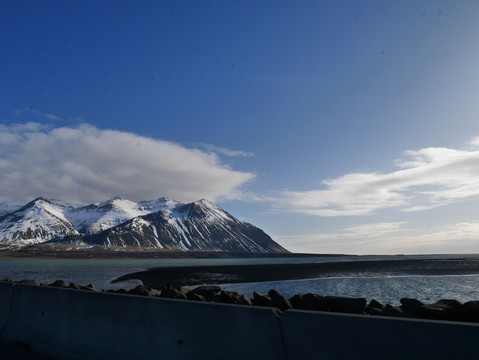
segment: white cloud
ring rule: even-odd
[[[33,108],[24,108],[22,109],[17,109],[13,111],[13,113],[16,117],[31,118],[35,119],[36,118],[44,118],[50,121],[58,121],[62,120],[60,117],[54,114],[50,113],[44,113],[41,111],[37,109]]]
[[[44,114],[44,117],[49,120],[53,121],[57,121],[61,120],[61,118],[53,114]]]
[[[370,254],[388,253],[384,248],[383,240],[386,235],[388,239],[391,239],[391,235],[397,233],[403,229],[404,222],[383,222],[377,223],[359,225],[332,232],[326,232],[304,234],[276,236],[273,238],[289,250],[293,252],[326,253]]]
[[[250,152],[247,152],[239,150],[232,150],[227,148],[214,146],[215,145],[201,143],[196,145],[200,146],[199,147],[203,148],[209,152],[218,153],[226,156],[235,157],[247,157],[254,156],[254,154]]]
[[[237,198],[241,196],[240,187],[255,176],[250,173],[235,171],[222,163],[215,154],[193,149],[188,149],[175,143],[140,136],[130,133],[108,130],[100,130],[88,124],[73,128],[67,127],[51,128],[35,123],[0,126],[0,201],[28,201],[38,196],[42,196],[83,203],[103,200],[116,195],[120,195],[133,200],[142,200],[165,196],[175,198],[180,201],[193,201],[204,197],[213,201],[223,198]]]
[[[444,225],[434,230],[426,231],[412,228],[409,223],[402,222],[380,223],[361,225],[332,232],[324,232],[279,236],[274,237],[278,242],[289,250],[295,252],[324,253],[365,254],[414,254],[479,253],[479,221],[475,222],[464,222]]]
[[[281,211],[290,211],[326,217],[330,216],[365,215],[371,214],[381,209],[396,207],[403,211],[418,211],[432,208],[474,197],[479,195],[479,138],[475,138],[465,149],[433,148],[426,148],[415,151],[405,151],[405,159],[397,160],[398,170],[388,173],[352,173],[337,178],[323,181],[324,189],[305,191],[284,191],[281,198],[271,199],[274,204],[274,209]]]

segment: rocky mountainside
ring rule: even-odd
[[[90,248],[96,246],[104,248],[149,248],[178,250],[245,252],[287,252],[260,229],[248,223],[241,222],[219,207],[205,199],[187,204],[165,198],[137,203],[118,197],[107,201],[86,206],[82,206],[41,198],[36,199],[17,210],[6,214],[0,217],[0,246],[4,248],[18,248],[30,245],[67,248]]]
[[[70,220],[75,228],[82,234],[94,234],[118,225],[135,217],[147,214],[161,210],[173,208],[179,204],[178,202],[165,198],[149,201],[144,201],[137,203],[128,200],[121,197],[115,197],[113,199],[99,203],[70,209],[66,215]]]
[[[47,241],[59,236],[74,235],[80,234],[65,216],[65,211],[66,213],[69,206],[60,202],[50,201],[41,197],[32,201],[19,209],[0,217],[0,244],[4,246],[9,246],[18,247]]]

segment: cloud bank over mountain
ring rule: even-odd
[[[234,199],[242,196],[241,187],[256,176],[252,173],[236,171],[220,161],[219,157],[213,153],[184,147],[177,143],[154,139],[126,132],[111,130],[101,130],[86,123],[77,127],[57,127],[36,123],[0,125],[0,185],[3,190],[0,196],[0,202],[10,201],[23,202],[41,196],[86,204],[101,198],[106,198],[119,195],[135,200],[150,199],[167,194],[171,197],[184,202],[207,198],[213,201],[220,199]]]

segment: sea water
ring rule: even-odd
[[[230,265],[247,265],[281,263],[316,262],[332,261],[330,257],[313,257],[311,258],[247,258],[227,259],[223,258],[211,259],[127,259],[55,259],[33,258],[0,258],[0,280],[8,277],[16,281],[27,279],[34,280],[38,283],[50,283],[56,280],[62,280],[68,283],[72,282],[81,285],[93,284],[100,289],[115,289],[119,288],[128,289],[142,283],[138,280],[130,280],[113,284],[111,281],[123,275],[156,267],[185,266]]]
[[[369,301],[374,299],[384,304],[399,305],[401,297],[414,298],[426,303],[433,303],[441,299],[454,299],[464,302],[472,300],[479,300],[479,275],[442,275],[426,276],[422,275],[390,276],[386,274],[383,276],[377,275],[369,277],[365,276],[358,277],[354,276],[333,277],[287,281],[280,281],[242,284],[221,284],[222,289],[252,295],[253,291],[266,293],[271,289],[275,289],[286,297],[290,297],[298,293],[314,293],[326,296],[364,297]]]
[[[251,295],[255,291],[266,293],[273,288],[288,297],[298,293],[314,292],[321,295],[357,297],[364,297],[369,300],[374,299],[385,304],[398,305],[401,297],[415,298],[427,303],[431,303],[441,299],[456,299],[462,302],[479,299],[479,274],[469,275],[410,275],[392,276],[386,273],[361,274],[361,276],[351,273],[344,276],[297,280],[251,283],[227,284],[220,285],[223,289]],[[50,283],[58,279],[82,285],[93,283],[98,289],[110,289],[119,288],[130,289],[142,283],[138,279],[117,283],[111,283],[115,278],[129,273],[146,270],[154,267],[258,264],[277,263],[303,263],[360,260],[355,257],[334,258],[330,257],[290,258],[216,259],[42,259],[38,258],[0,259],[0,279],[9,277],[15,280],[32,279],[40,283]],[[374,258],[368,256],[367,261]]]
[[[198,259],[188,258],[170,259],[164,258],[142,259],[127,258],[117,259],[68,259],[46,258],[0,258],[0,280],[8,277],[16,281],[27,279],[35,280],[39,283],[50,283],[56,280],[64,280],[67,284],[71,282],[82,285],[93,284],[100,289],[131,288],[142,283],[138,280],[115,283],[110,282],[123,275],[156,267],[191,266],[234,265],[248,265],[278,263],[309,263],[333,261],[336,257],[313,257],[299,258],[289,257],[287,258],[228,258]],[[339,258],[340,261],[346,261],[350,257]]]

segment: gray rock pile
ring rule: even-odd
[[[384,305],[374,299],[369,302],[364,298],[354,298],[334,296],[323,296],[313,293],[297,294],[288,299],[277,291],[272,289],[266,295],[255,291],[252,298],[247,295],[240,294],[235,292],[222,290],[219,286],[201,286],[191,290],[182,287],[164,286],[159,296],[165,298],[247,305],[274,307],[282,311],[290,309],[320,311],[344,313],[424,319],[472,322],[479,322],[479,301],[469,301],[463,304],[456,300],[444,299],[432,304],[426,304],[416,299],[402,298],[399,306]]]
[[[300,294],[287,298],[272,288],[266,295],[255,291],[252,297],[232,291],[227,291],[218,286],[201,286],[191,289],[169,285],[164,286],[159,293],[147,286],[140,285],[128,291],[123,289],[113,290],[99,290],[92,284],[85,286],[72,283],[68,285],[63,280],[58,280],[51,283],[43,283],[39,285],[52,287],[130,295],[144,296],[217,303],[260,306],[277,308],[282,311],[290,309],[371,315],[423,319],[471,322],[479,322],[479,301],[470,301],[463,303],[453,299],[443,299],[431,304],[426,304],[416,299],[404,298],[400,299],[401,305],[397,306],[385,305],[373,299],[368,304],[366,298],[354,298],[334,296],[322,296],[314,293]],[[26,279],[19,281],[13,281],[10,277],[1,281],[31,285],[38,285],[35,281]]]

